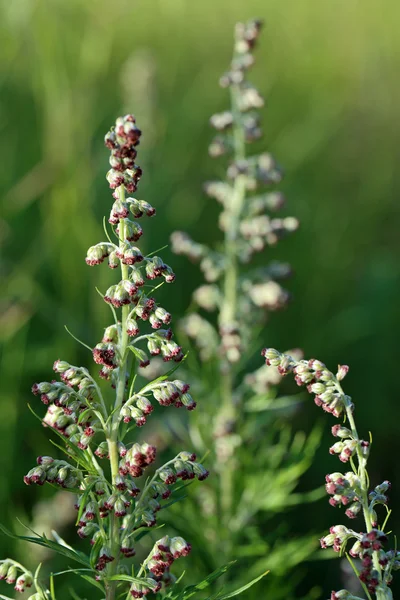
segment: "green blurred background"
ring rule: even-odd
[[[103,146],[103,135],[121,112],[134,112],[144,133],[138,161],[144,171],[139,193],[158,209],[158,218],[146,225],[144,243],[150,251],[166,244],[172,229],[184,229],[201,242],[218,240],[217,207],[202,194],[202,183],[221,169],[206,154],[212,133],[207,125],[209,116],[227,105],[226,92],[216,85],[230,58],[234,22],[256,16],[266,19],[252,78],[269,100],[264,111],[265,142],[288,174],[282,187],[288,198],[287,214],[298,216],[302,228],[270,254],[292,263],[295,275],[289,286],[294,295],[291,307],[271,319],[263,343],[284,348],[298,346],[334,367],[338,362],[351,364],[346,390],[356,398],[358,426],[363,433],[374,430],[370,477],[375,484],[388,477],[393,483],[391,508],[399,508],[400,480],[397,469],[399,417],[397,372],[400,324],[400,228],[399,121],[400,5],[396,0],[185,0],[95,0],[11,0],[1,2],[0,86],[1,290],[0,504],[2,521],[13,527],[15,516],[30,520],[32,500],[37,501],[47,492],[25,488],[21,478],[38,454],[51,452],[46,433],[27,409],[32,382],[48,378],[54,358],[62,357],[76,365],[89,360],[85,352],[63,331],[64,324],[88,343],[96,343],[109,317],[94,288],[104,289],[114,276],[107,268],[89,269],[84,262],[87,247],[102,239],[101,217],[110,210],[111,197],[104,177],[109,153]],[[178,281],[164,302],[177,318],[185,312],[193,288],[201,279],[197,269],[166,251],[163,257],[177,269]],[[317,534],[342,519],[325,501],[289,515],[293,532],[312,528]],[[326,596],[339,577],[339,563],[325,563],[308,564],[307,589],[316,581],[322,584]],[[303,485],[306,490],[321,484],[325,473],[338,468],[334,458],[328,456],[329,435]],[[322,417],[312,404],[305,406],[299,420],[304,427]],[[11,552],[10,540],[0,536],[0,555]],[[392,528],[400,532],[400,510],[394,510]],[[56,501],[51,510],[61,514],[64,508]]]

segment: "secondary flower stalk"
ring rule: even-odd
[[[326,475],[326,491],[331,496],[329,502],[332,506],[344,506],[346,517],[353,519],[362,514],[364,522],[365,531],[358,532],[344,525],[336,525],[330,528],[330,533],[321,539],[322,548],[332,547],[334,551],[344,554],[347,544],[352,543],[348,555],[361,561],[361,569],[358,573],[359,579],[369,600],[374,597],[378,600],[391,600],[393,596],[389,586],[392,581],[392,571],[400,569],[400,552],[387,548],[388,538],[384,531],[389,514],[387,493],[390,488],[390,482],[384,481],[371,490],[367,467],[370,448],[370,442],[360,438],[356,426],[354,416],[354,405],[351,398],[344,391],[341,384],[349,369],[346,365],[339,366],[336,375],[328,370],[324,363],[318,360],[298,360],[287,354],[283,354],[272,348],[266,348],[262,352],[268,366],[276,367],[282,376],[292,373],[298,386],[305,386],[314,397],[315,404],[338,419],[343,419],[345,423],[332,426],[332,434],[339,440],[330,447],[330,454],[337,455],[341,462],[350,465],[351,469],[347,473],[337,472]],[[331,600],[361,600],[346,590],[332,592]],[[382,504],[387,510],[387,518],[380,524],[376,508]]]

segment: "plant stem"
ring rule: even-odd
[[[368,476],[366,467],[367,461],[366,457],[364,457],[361,450],[360,441],[352,410],[351,402],[345,394],[339,382],[336,381],[337,388],[342,395],[343,396],[346,413],[353,437],[357,443],[356,450],[358,462],[358,474],[361,484],[361,496],[360,500],[362,507],[367,533],[373,529],[372,517],[369,509],[368,490]],[[380,582],[382,582],[382,570],[379,561],[379,556],[377,551],[373,551],[372,556],[374,567],[378,574]],[[383,600],[384,596],[378,590],[377,595],[377,600]]]
[[[129,306],[123,306],[119,342],[119,353],[120,359],[118,371],[118,377],[116,389],[116,395],[111,423],[107,438],[110,461],[112,483],[114,483],[119,471],[118,437],[119,429],[119,413],[118,409],[122,406],[123,402],[126,384],[128,354],[127,350],[128,342],[128,337],[126,323],[129,313]],[[110,529],[109,534],[111,554],[116,558],[110,563],[108,574],[111,575],[115,574],[117,570],[120,545],[118,518],[113,514],[109,516],[110,522]],[[106,588],[106,600],[114,600],[116,591],[116,582],[108,582]],[[125,239],[125,222],[122,218],[119,223],[119,228],[120,248],[123,244]],[[128,279],[129,275],[129,267],[121,262],[121,272],[122,280]],[[125,196],[125,190],[123,185],[119,187],[119,197],[123,203]]]
[[[229,207],[228,226],[225,232],[225,248],[226,266],[224,282],[224,295],[220,315],[220,329],[231,326],[236,320],[237,311],[238,279],[237,241],[239,233],[240,220],[246,195],[246,175],[239,175],[235,180],[233,191]],[[219,467],[220,479],[220,501],[222,522],[224,526],[224,549],[228,556],[232,546],[229,526],[231,519],[234,483],[233,484],[234,468],[233,462],[230,458]],[[221,392],[223,400],[222,410],[225,421],[235,421],[237,411],[233,401],[234,381],[234,375],[231,364],[227,360],[223,367]],[[237,106],[238,86],[232,86],[231,91],[231,108],[233,115],[233,125],[234,157],[235,161],[243,160],[245,156],[245,137],[240,112]]]

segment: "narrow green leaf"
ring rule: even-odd
[[[164,246],[146,255],[146,258],[150,257],[157,254],[157,253],[161,252],[169,247],[168,245],[164,245]]]
[[[73,334],[72,333],[65,324],[64,327],[68,334],[76,341],[86,348],[91,352],[94,350],[89,346],[83,342]]]
[[[78,420],[78,424],[82,423],[89,414],[90,416],[93,412],[93,408],[89,408],[80,413]]]
[[[366,586],[359,578],[359,573],[356,567],[351,559],[349,554],[347,553],[346,552],[346,557],[348,560],[353,570],[363,589],[368,599],[368,600],[372,600],[372,599]]]
[[[45,536],[39,536],[35,538],[27,536],[22,536],[15,534],[11,532],[0,523],[0,530],[6,535],[11,538],[25,541],[42,546],[55,551],[56,553],[60,554],[85,566],[90,566],[89,560],[87,556],[83,553],[79,551],[71,550],[57,543],[50,540]]]
[[[218,596],[218,600],[227,600],[236,596],[242,593],[251,587],[259,581],[269,573],[269,571],[267,571],[262,574],[237,590],[229,593]]]
[[[73,571],[73,572],[86,581],[92,585],[97,588],[104,594],[104,588],[99,581],[96,580],[88,575],[83,574],[79,571]]]
[[[80,500],[78,513],[75,525],[77,526],[81,519],[84,510],[87,503],[87,500],[89,496],[92,489],[96,482],[96,480],[93,480],[93,481],[85,490]]]
[[[217,569],[213,572],[206,578],[202,581],[195,585],[188,586],[177,596],[177,600],[186,600],[194,595],[198,592],[206,588],[214,581],[220,577],[230,569],[234,565],[236,561],[233,561]]]
[[[184,356],[182,360],[174,366],[166,373],[165,374],[160,376],[151,382],[152,387],[155,384],[162,382],[166,380],[179,368],[181,367],[185,360],[186,360],[189,353],[187,352]],[[147,385],[139,391],[138,394],[142,393],[144,389],[149,387],[149,384],[145,384]]]
[[[101,546],[103,542],[101,535],[96,540],[91,549],[90,556],[90,563],[92,568],[96,568],[95,567]]]

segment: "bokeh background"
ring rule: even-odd
[[[38,502],[49,493],[25,487],[21,479],[37,455],[51,452],[46,433],[27,409],[32,382],[48,378],[53,360],[60,357],[79,365],[89,357],[63,330],[64,323],[82,339],[95,344],[109,317],[94,288],[104,289],[113,276],[105,269],[89,269],[83,260],[88,246],[102,239],[101,217],[110,209],[111,197],[104,177],[109,158],[101,139],[118,114],[133,111],[144,133],[138,161],[145,171],[140,186],[141,196],[157,206],[158,218],[149,225],[145,243],[150,251],[167,244],[171,230],[184,229],[201,242],[218,240],[217,207],[202,192],[202,181],[215,176],[216,166],[207,155],[209,115],[226,107],[226,92],[216,85],[230,58],[233,23],[258,15],[266,21],[252,78],[268,99],[264,112],[265,144],[287,171],[282,189],[288,196],[287,214],[298,216],[302,228],[279,247],[279,257],[292,263],[295,275],[289,286],[294,296],[290,308],[270,319],[263,343],[284,348],[298,346],[334,367],[338,362],[352,365],[345,385],[356,402],[360,432],[373,431],[371,478],[376,484],[386,477],[392,481],[392,529],[400,532],[399,415],[398,375],[400,319],[400,176],[399,172],[400,6],[396,0],[233,0],[95,0],[18,0],[1,2],[0,86],[1,290],[0,505],[2,522],[17,530],[16,516],[28,523],[41,522],[49,512],[62,523],[66,508],[57,500],[43,510]],[[200,274],[182,258],[168,256],[164,257],[178,271],[178,282],[168,294],[168,307],[176,317],[183,315]],[[288,515],[290,526],[322,531],[341,518],[324,501]],[[308,588],[317,581],[324,599],[340,577],[339,561],[307,563]],[[336,469],[335,459],[326,455],[327,438],[303,484],[305,489],[319,486],[325,473]],[[304,406],[299,426],[315,423],[321,416],[312,404]],[[1,535],[0,554],[25,553]]]

